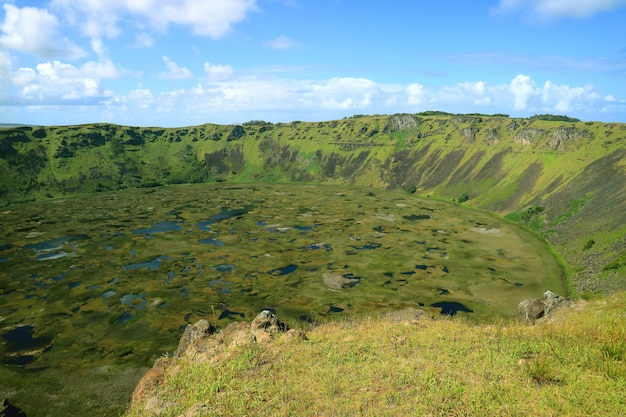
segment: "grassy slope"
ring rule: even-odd
[[[309,331],[307,342],[281,339],[269,344],[250,344],[231,349],[230,354],[213,363],[194,363],[184,358],[166,372],[166,382],[159,388],[171,406],[163,415],[177,416],[199,403],[209,406],[202,415],[215,416],[259,415],[374,416],[392,415],[469,416],[587,415],[606,416],[621,415],[626,405],[626,325],[624,319],[626,293],[621,292],[603,299],[579,303],[558,312],[547,322],[532,326],[504,322],[479,326],[471,325],[458,318],[434,321],[426,319],[397,321],[381,318],[323,325]],[[128,417],[143,416],[139,410],[131,410]]]

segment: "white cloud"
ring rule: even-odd
[[[224,81],[232,78],[234,71],[232,67],[228,65],[213,65],[205,61],[204,66],[205,73],[207,74],[210,81]]]
[[[557,85],[547,80],[542,90],[542,98],[545,105],[549,108],[553,108],[559,112],[564,113],[575,111],[579,111],[592,104],[596,105],[603,102],[607,104],[616,100],[611,96],[603,97],[590,86],[578,87],[571,87],[567,85]]]
[[[421,105],[425,103],[426,96],[426,92],[424,86],[420,84],[411,84],[407,86],[406,90],[408,97],[408,101],[407,99],[408,104],[413,105]]]
[[[0,88],[3,92],[1,104],[18,106],[47,105],[57,106],[78,104],[93,105],[101,100],[113,96],[112,92],[102,87],[102,80],[119,78],[124,72],[116,67],[111,61],[107,60],[96,62],[91,60],[79,67],[58,61],[51,61],[38,64],[35,68],[22,67],[14,70],[9,57],[7,53],[0,53],[0,74],[2,78],[0,82]]]
[[[586,18],[598,13],[607,12],[626,5],[626,0],[501,0],[495,12],[500,14],[519,13],[538,17],[542,19],[556,19],[564,17],[581,18]]]
[[[153,94],[150,90],[146,89],[137,89],[131,91],[128,95],[128,101],[132,103],[134,106],[139,108],[143,110],[147,109],[153,106],[155,102],[155,99]]]
[[[135,41],[133,45],[136,48],[147,48],[153,46],[154,42],[153,38],[148,34],[146,33],[141,33],[136,36]]]
[[[540,113],[566,114],[581,118],[590,114],[596,117],[604,111],[625,111],[626,102],[609,95],[603,96],[592,86],[571,86],[548,81],[538,84],[529,76],[520,73],[507,83],[490,83],[483,81],[470,81],[452,85],[431,87],[420,84],[386,84],[363,78],[338,77],[320,80],[285,78],[271,76],[235,76],[231,66],[206,64],[207,79],[191,88],[156,93],[145,87],[114,94],[103,88],[102,81],[120,73],[106,61],[78,67],[56,61],[39,65],[35,68],[21,68],[15,71],[10,70],[10,57],[0,54],[0,72],[9,73],[9,81],[0,80],[0,99],[2,104],[61,106],[69,104],[93,105],[94,114],[107,116],[109,121],[132,124],[149,123],[162,126],[241,122],[259,118],[274,121],[303,120],[325,120],[344,117],[355,113],[378,114],[440,110],[456,113],[507,113],[516,116],[528,116]]]
[[[166,56],[162,56],[162,59],[167,67],[167,71],[159,74],[158,78],[161,79],[179,80],[184,79],[188,79],[194,77],[190,70],[185,67],[181,67]]]
[[[171,25],[185,26],[197,35],[206,36],[217,39],[226,36],[232,29],[233,25],[244,20],[249,13],[256,10],[256,0],[214,0],[210,1],[188,0],[107,0],[53,0],[51,4],[53,8],[63,14],[69,23],[80,28],[84,35],[92,37],[116,37],[121,33],[120,22],[133,21],[140,27],[148,25],[154,29],[164,31]]]
[[[526,110],[528,101],[532,96],[537,94],[536,88],[534,83],[530,77],[525,75],[520,74],[515,77],[511,82],[509,86],[509,90],[512,95],[514,99],[514,110]]]
[[[298,47],[298,43],[291,39],[282,35],[274,39],[264,43],[264,46],[274,49],[290,49]]]
[[[3,33],[0,37],[0,46],[9,49],[29,53],[44,58],[66,58],[73,59],[84,57],[87,53],[66,38],[61,38],[58,33],[59,22],[56,17],[44,9],[29,7],[19,8],[10,4],[4,4],[5,17],[0,29]]]

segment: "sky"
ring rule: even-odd
[[[471,1],[375,0],[0,0],[0,123],[59,125],[104,122],[135,126],[180,127],[206,123],[235,124],[253,120],[276,122],[333,120],[360,114],[418,113],[429,109],[457,113],[507,114],[518,118],[547,113],[572,116],[586,121],[626,122],[626,0],[475,0]]]

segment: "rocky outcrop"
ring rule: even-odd
[[[552,150],[564,151],[568,149],[576,150],[578,147],[576,142],[584,138],[593,138],[592,134],[586,130],[581,130],[574,127],[565,126],[561,126],[552,133],[547,144]]]
[[[231,141],[239,139],[245,136],[245,132],[244,128],[240,125],[234,125],[231,130],[227,138],[227,141]]]
[[[171,405],[160,394],[159,389],[168,374],[180,371],[179,361],[183,360],[192,363],[217,363],[226,359],[236,352],[236,348],[254,343],[263,344],[269,343],[279,337],[285,340],[307,340],[306,334],[302,330],[292,329],[285,323],[268,310],[264,310],[250,323],[236,322],[219,331],[206,320],[200,320],[194,324],[187,326],[179,342],[178,349],[173,357],[161,357],[156,360],[153,367],[141,378],[132,395],[132,408],[136,410],[142,410],[143,415],[160,415]],[[207,406],[203,404],[196,404],[181,416],[194,417],[207,412]]]
[[[497,129],[490,129],[487,134],[485,138],[485,143],[490,146],[494,146],[500,142],[500,136]]]
[[[529,145],[535,141],[539,137],[540,137],[546,133],[543,129],[533,128],[523,128],[518,131],[514,136],[513,141],[517,143],[521,143],[524,145]]]
[[[187,325],[183,334],[179,342],[179,345],[175,355],[178,356],[182,356],[195,341],[203,339],[217,332],[217,329],[206,320],[200,320],[193,325]]]
[[[476,136],[479,130],[474,126],[469,126],[471,127],[466,127],[462,129],[461,134],[464,139],[467,143],[472,144],[476,141]]]
[[[419,125],[419,119],[413,115],[407,114],[396,114],[389,117],[385,126],[383,132],[388,134],[403,130],[416,129]]]
[[[572,302],[570,299],[559,296],[548,290],[544,294],[543,299],[529,299],[519,302],[517,318],[519,323],[535,324],[536,320],[546,316],[557,309],[568,305]]]

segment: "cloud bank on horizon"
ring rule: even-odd
[[[404,0],[390,4],[376,1],[234,0],[52,0],[48,1],[0,1],[0,123],[59,124],[106,122],[133,125],[183,126],[205,123],[241,123],[249,120],[286,121],[311,121],[335,119],[357,114],[384,114],[438,110],[459,113],[504,113],[522,117],[540,113],[565,114],[587,120],[626,122],[626,0],[483,0],[462,3],[446,0],[433,4]]]

